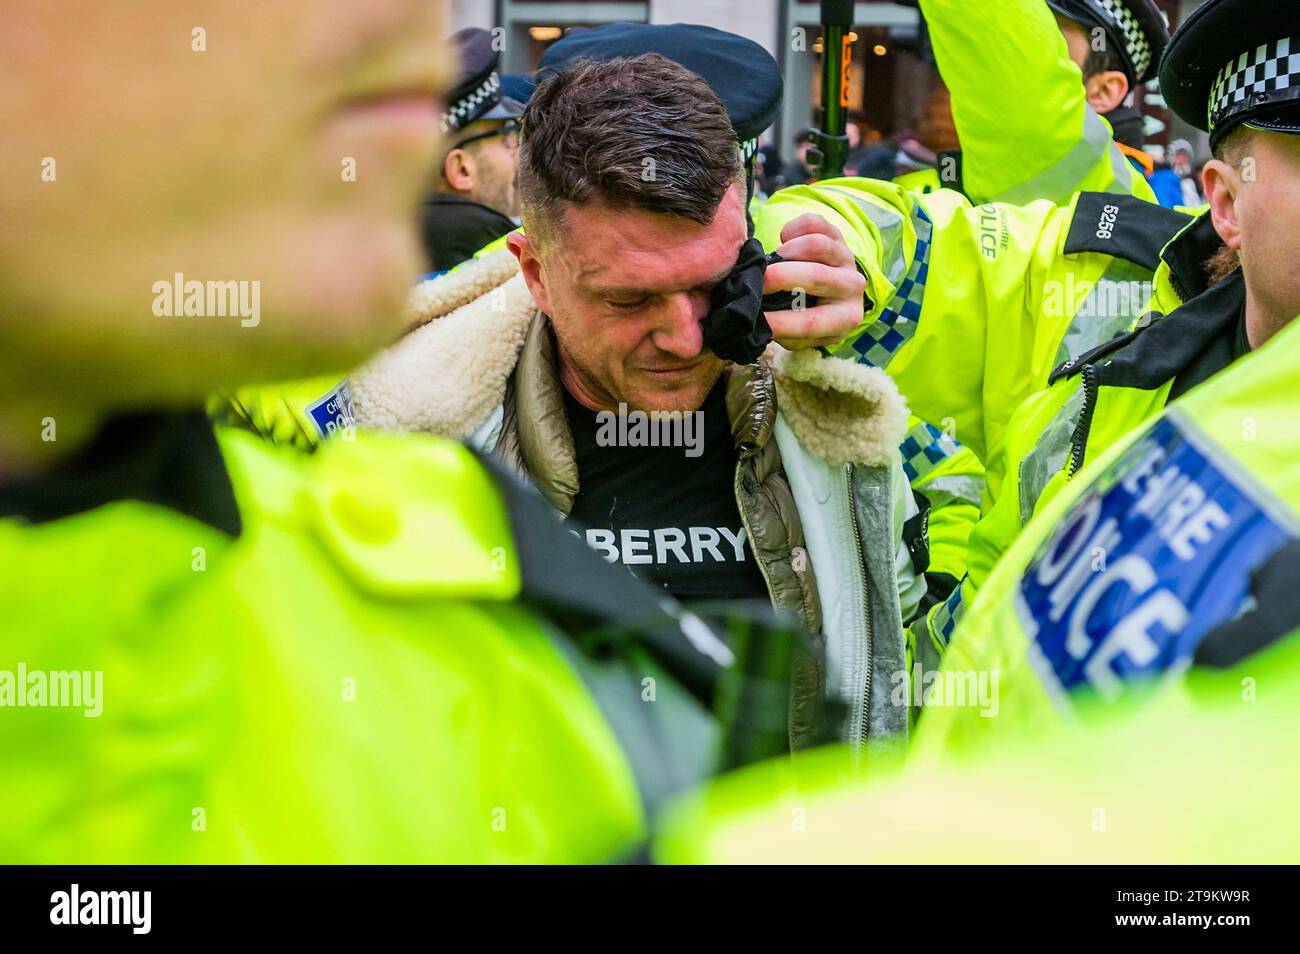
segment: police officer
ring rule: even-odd
[[[1183,287],[1209,259],[1216,272],[1187,303],[1067,368],[1087,368],[1073,446],[1082,470],[1045,504],[999,563],[957,633],[932,688],[939,701],[921,719],[912,767],[901,778],[874,789],[837,783],[835,759],[811,767],[795,789],[770,775],[739,777],[683,807],[661,837],[661,856],[669,860],[901,860],[1278,861],[1300,851],[1300,824],[1276,808],[1300,782],[1292,737],[1300,701],[1300,492],[1292,408],[1300,349],[1300,298],[1293,278],[1299,245],[1289,226],[1300,181],[1300,97],[1293,83],[1292,51],[1300,40],[1300,15],[1239,0],[1208,0],[1177,31],[1161,65],[1162,88],[1178,115],[1210,135],[1215,157],[1204,176],[1211,209],[1164,252],[1169,284]],[[997,678],[987,706],[944,696],[949,687]],[[878,812],[895,812],[902,835],[853,823]],[[791,797],[804,807],[802,834],[788,838]],[[1124,837],[1097,837],[1118,817]]]
[[[516,121],[523,104],[504,93],[507,85],[524,94],[530,86],[526,77],[501,77],[498,72],[499,55],[489,30],[468,27],[451,37],[460,71],[440,118],[447,137],[436,156],[433,189],[420,208],[421,235],[433,275],[440,274],[472,257],[476,250],[515,229],[519,210],[515,186],[517,155]],[[256,433],[272,443],[313,451],[333,436],[351,437],[354,425],[353,404],[344,369],[310,378],[219,391],[208,400],[208,412],[215,420]]]
[[[498,70],[500,56],[491,33],[483,28],[465,28],[451,38],[457,50],[460,72],[442,119],[448,141],[437,157],[433,189],[421,211],[422,234],[434,275],[447,270],[470,258],[476,250],[518,226],[519,203],[515,185],[517,162],[517,122],[523,104],[505,95]]]
[[[839,357],[883,368],[895,379],[926,434],[913,429],[901,446],[903,461],[915,485],[930,465],[950,456],[954,437],[985,462],[1007,437],[1007,422],[1023,400],[1046,385],[1052,369],[1065,360],[1132,326],[1151,307],[1171,308],[1180,301],[1173,290],[1153,307],[1151,287],[1161,248],[1190,221],[1187,216],[1132,197],[1083,192],[1062,208],[1047,204],[971,206],[958,191],[943,189],[925,195],[874,180],[844,178],[784,189],[767,201],[756,220],[756,235],[766,248],[777,248],[788,224],[809,214],[825,218],[840,232],[869,283],[862,325],[830,350]],[[914,650],[931,666],[942,652],[963,602],[960,586],[913,632]],[[979,489],[955,481],[942,489],[965,502],[980,497]]]
[[[1125,157],[1133,154],[1150,163],[1145,153],[1112,139],[1111,126],[1131,112],[1140,134],[1141,116],[1123,104],[1133,89],[1152,77],[1168,37],[1163,18],[1151,0],[1049,0],[984,0],[975,4],[953,0],[921,0],[937,65],[949,90],[962,151],[940,155],[938,168],[894,180],[912,190],[929,191],[942,185],[963,190],[975,205],[993,200],[1021,204],[1040,199],[1068,205],[1077,190],[1095,190],[1156,200],[1147,181]],[[930,626],[942,629],[957,604],[943,608],[967,571],[969,536],[979,517],[985,486],[985,467],[948,420],[926,420],[913,415],[903,450],[909,478],[920,499],[928,504]],[[1115,329],[1103,320],[1101,334]]]
[[[37,174],[0,176],[0,217],[8,267],[0,279],[6,384],[0,402],[0,567],[6,620],[0,690],[0,856],[12,862],[571,861],[605,859],[636,843],[657,801],[715,765],[712,691],[746,711],[721,674],[735,653],[702,624],[631,585],[555,524],[548,510],[457,444],[418,437],[356,437],[311,456],[281,453],[247,432],[211,428],[197,409],[212,387],[244,376],[299,375],[358,360],[396,333],[419,247],[409,211],[437,140],[439,5],[380,20],[356,4],[304,2],[208,16],[212,35],[239,36],[219,85],[190,49],[188,16],[152,1],[105,45],[121,15],[71,3],[22,8],[0,39],[0,60],[34,96],[0,105],[13,156],[52,156],[44,182]],[[262,276],[267,310],[254,330],[223,314],[151,312],[140,290],[179,271],[201,280]],[[236,118],[260,133],[224,177],[212,178],[210,160],[230,138],[213,116]],[[53,60],[24,55],[29,48],[69,51],[83,69],[54,81]],[[340,189],[336,163],[319,155],[350,155],[374,173]]]
[[[1241,25],[1232,24],[1242,6],[1221,0],[1203,6],[1183,24],[1161,67],[1162,88],[1173,109],[1190,124],[1208,131],[1215,158],[1207,164],[1204,179],[1209,209],[1162,251],[1149,313],[1132,332],[1076,354],[1051,374],[1051,387],[1027,400],[1006,432],[1006,442],[990,460],[990,486],[998,485],[993,507],[972,533],[966,599],[981,584],[1024,525],[1089,462],[1144,421],[1257,346],[1300,311],[1292,264],[1298,251],[1287,223],[1289,192],[1296,182],[1292,156],[1300,141],[1293,134],[1294,102],[1287,94],[1289,51],[1254,64],[1255,55],[1300,26],[1292,14],[1275,11],[1244,17]],[[1125,243],[1123,212],[1112,230],[1104,210],[1091,244]],[[1205,77],[1211,60],[1225,75]],[[1234,55],[1241,69],[1226,69]],[[1231,25],[1221,37],[1213,31]]]
[[[1162,15],[1153,0],[1036,0],[983,0],[974,4],[955,0],[920,0],[936,61],[950,95],[961,152],[942,156],[932,185],[961,189],[977,204],[994,200],[1019,204],[1043,198],[1063,205],[1075,191],[1099,191],[1132,194],[1154,202],[1154,196],[1142,172],[1150,173],[1151,159],[1142,150],[1142,114],[1128,102],[1133,92],[1152,79],[1169,35]],[[920,182],[909,179],[900,183],[912,189]]]

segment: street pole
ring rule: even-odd
[[[815,132],[812,155],[817,180],[842,175],[848,148],[846,132],[851,61],[851,41],[849,35],[854,13],[854,0],[821,0],[822,48],[821,127]]]

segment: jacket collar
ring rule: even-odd
[[[1205,265],[1223,244],[1208,213],[1202,213],[1176,235],[1160,254],[1175,290],[1184,303],[1207,291],[1210,287]]]
[[[516,416],[519,446],[525,468],[552,503],[566,513],[571,510],[579,485],[574,443],[566,415],[557,365],[556,350],[548,319],[537,310],[528,329],[513,379],[514,412]]]
[[[141,412],[111,419],[82,451],[51,474],[0,486],[0,518],[19,517],[36,524],[78,514],[116,501],[134,500],[166,507],[235,537],[241,533],[242,523],[230,478],[210,421],[199,411],[189,413]]]
[[[516,228],[516,223],[495,209],[460,195],[437,193],[427,199],[421,211],[422,230],[425,247],[435,271],[447,270],[471,258],[479,249]]]
[[[557,506],[577,488],[570,442],[548,323],[534,304],[511,253],[504,251],[467,264],[456,271],[416,287],[409,307],[414,331],[349,378],[358,425],[372,429],[424,431],[467,440],[492,422],[503,406],[512,404],[522,460],[529,469],[544,467],[552,477]],[[726,402],[738,453],[747,457],[764,448],[772,436],[778,407],[797,439],[814,454],[836,467],[850,462],[871,466],[894,463],[907,428],[907,408],[891,379],[883,371],[809,350],[791,354],[773,343],[758,366],[732,367],[728,373]],[[546,448],[559,449],[544,463]]]
[[[1240,320],[1245,298],[1243,273],[1238,269],[1225,279],[1195,297],[1169,314],[1132,333],[1130,341],[1098,367],[1098,382],[1104,385],[1154,390],[1175,379],[1193,365],[1230,324]]]

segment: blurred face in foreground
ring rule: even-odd
[[[747,238],[744,183],[732,183],[708,226],[680,217],[596,205],[566,208],[562,227],[539,248],[517,233],[510,238],[534,298],[551,320],[558,346],[560,379],[573,397],[592,410],[618,410],[619,402],[641,411],[691,411],[699,408],[725,366],[704,344],[701,320],[709,313],[712,289],[735,265],[740,248]]]
[[[453,65],[442,47],[442,7],[432,0],[278,0],[272,3],[177,4],[161,0],[108,3],[44,0],[7,5],[0,40],[0,280],[0,327],[6,355],[0,382],[0,451],[18,446],[47,414],[86,419],[130,406],[192,405],[216,385],[347,367],[400,332],[402,302],[420,262],[413,213],[438,141],[438,95]],[[160,316],[157,283],[172,284],[179,273],[187,281],[247,283],[244,302],[259,301],[257,317],[185,316],[183,301]]]

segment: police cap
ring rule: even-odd
[[[504,96],[498,69],[500,55],[489,31],[481,28],[465,28],[451,37],[458,56],[458,71],[456,84],[447,96],[447,108],[442,117],[443,132],[455,131],[481,120],[502,120],[518,117],[522,111],[522,104]]]
[[[1153,78],[1160,57],[1170,37],[1163,14],[1152,0],[1047,0],[1048,6],[1063,16],[1087,27],[1099,27],[1104,30],[1109,41],[1115,44],[1131,85],[1146,82]]]
[[[1243,123],[1275,132],[1300,133],[1300,5],[1263,3],[1258,0],[1209,0],[1184,21],[1173,38],[1160,67],[1161,90],[1171,109],[1192,126],[1210,133],[1211,147],[1216,147],[1228,133]]]
[[[656,52],[697,74],[707,82],[725,107],[747,160],[754,154],[758,136],[771,125],[780,107],[784,83],[777,63],[763,47],[748,39],[709,27],[690,24],[647,24],[617,23],[572,32],[549,47],[538,64],[539,79],[544,71],[559,71],[577,59],[606,60]]]

